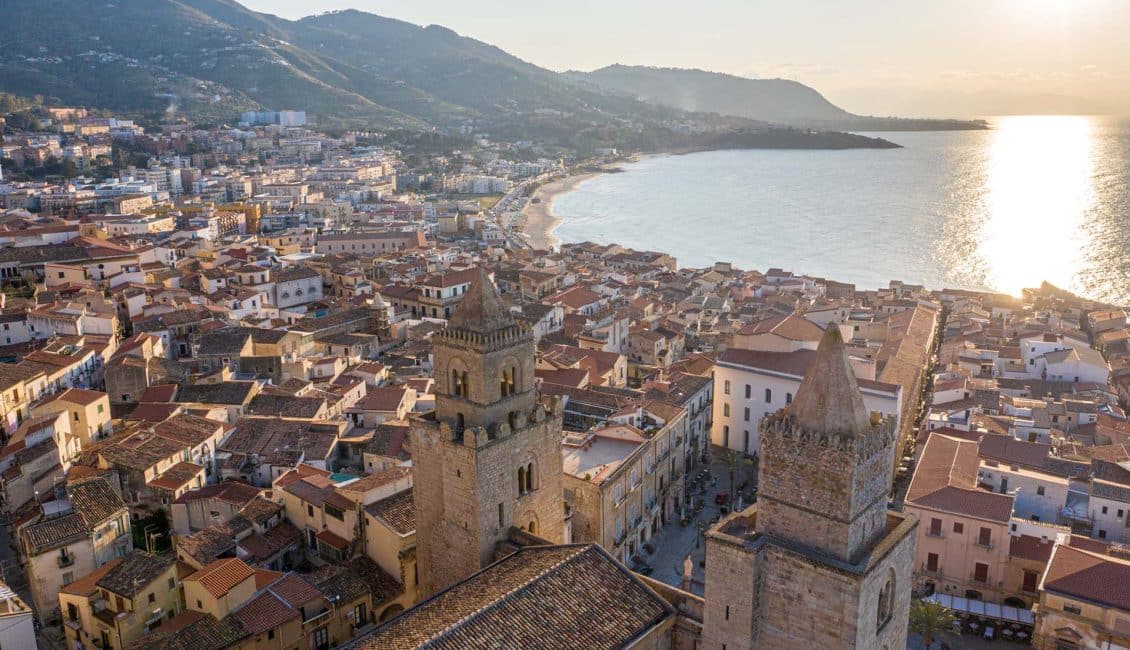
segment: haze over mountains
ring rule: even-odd
[[[702,111],[748,119],[827,128],[864,128],[860,118],[837,108],[808,86],[784,80],[757,81],[704,72],[613,66],[591,73],[557,73],[520,60],[496,47],[436,26],[423,27],[354,10],[329,13],[293,21],[249,10],[233,0],[108,0],[93,10],[89,0],[7,0],[0,4],[0,23],[6,26],[5,46],[0,53],[0,91],[21,95],[43,95],[65,102],[121,111],[187,113],[198,119],[231,122],[239,111],[255,107],[306,110],[313,118],[360,127],[422,129],[473,122],[497,135],[518,138],[535,133],[565,136],[630,128],[640,131],[640,125],[663,124],[685,118],[685,111]],[[82,16],[73,20],[57,20],[58,16]]]

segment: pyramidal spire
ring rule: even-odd
[[[814,358],[808,369],[796,396],[789,408],[789,412],[800,427],[812,432],[862,435],[871,429],[869,412],[865,405],[849,360],[846,348],[839,328],[831,324],[827,329],[820,342]]]
[[[481,333],[486,333],[514,325],[515,322],[484,267],[479,266],[477,275],[449,320],[449,327]]]

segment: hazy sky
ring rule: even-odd
[[[318,12],[351,7],[423,25],[439,23],[464,35],[497,45],[527,61],[556,70],[592,69],[613,63],[699,68],[753,77],[787,77],[810,84],[850,111],[877,114],[965,114],[1015,112],[1130,112],[1130,0],[833,0],[821,1],[699,0],[695,2],[658,0],[328,0],[316,3]],[[250,8],[296,19],[312,12],[309,0],[242,0]]]

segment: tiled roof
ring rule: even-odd
[[[907,505],[939,510],[994,521],[1006,523],[1010,520],[1014,502],[1014,496],[983,491],[977,487],[977,474],[980,466],[977,450],[977,443],[933,433],[926,442],[914,473],[906,498]]]
[[[1043,581],[1043,590],[1056,592],[1069,596],[1074,596],[1110,606],[1130,613],[1130,561],[1087,551],[1061,544],[1055,547]]]
[[[261,393],[251,400],[246,409],[246,415],[257,415],[289,417],[311,419],[317,416],[325,405],[325,399],[317,397],[296,397],[288,395],[272,395]]]
[[[58,518],[36,523],[24,529],[24,544],[33,555],[54,548],[61,548],[84,538],[89,537],[90,533],[81,517],[76,513],[71,513]]]
[[[397,532],[404,535],[414,532],[416,527],[415,509],[413,498],[413,489],[409,488],[391,496],[377,501],[365,507],[366,512],[385,521]]]
[[[228,381],[214,384],[194,384],[181,387],[177,398],[179,402],[193,402],[211,404],[241,405],[246,401],[248,394],[254,389],[254,382],[240,381]]]
[[[628,645],[675,614],[673,608],[596,545],[526,547],[430,598],[347,647],[368,649],[385,648],[614,648]]]
[[[211,614],[188,610],[163,623],[151,632],[138,638],[129,648],[139,650],[221,650],[235,645],[238,640],[246,635],[237,622],[229,617],[219,622]]]
[[[239,623],[243,630],[252,635],[260,634],[300,617],[300,613],[272,592],[268,590],[249,601],[241,608],[229,616]]]
[[[213,597],[219,598],[246,579],[253,576],[255,572],[253,568],[241,560],[236,558],[215,560],[184,579],[187,581],[199,582]]]
[[[97,581],[97,585],[124,597],[131,598],[142,591],[151,583],[173,566],[175,559],[170,556],[155,555],[139,551],[133,551],[122,559],[121,563]]]
[[[105,520],[118,514],[126,505],[119,495],[113,488],[106,479],[101,476],[96,476],[84,480],[71,482],[66,488],[69,499],[75,512],[81,516],[87,526],[92,529]]]

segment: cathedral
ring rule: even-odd
[[[829,327],[793,403],[763,420],[758,503],[727,517],[706,532],[705,598],[633,574],[595,544],[567,544],[562,478],[562,404],[541,400],[534,381],[535,345],[531,331],[514,320],[482,268],[444,330],[434,335],[434,365],[437,388],[435,411],[414,418],[411,425],[419,591],[425,600],[354,647],[425,646],[441,638],[478,643],[530,645],[532,638],[554,647],[619,647],[631,638],[647,647],[727,650],[800,647],[890,650],[905,648],[917,519],[887,509],[895,435],[893,420],[870,413],[865,407],[838,328]],[[581,618],[543,614],[587,611]]]
[[[802,647],[901,650],[906,642],[917,519],[887,509],[895,435],[893,419],[870,414],[865,407],[838,328],[829,327],[793,403],[763,420],[758,503],[725,519],[707,533],[703,647],[729,650]]]
[[[562,410],[559,400],[543,405],[535,388],[535,343],[531,330],[513,319],[482,267],[444,330],[433,335],[434,373],[437,383],[435,411],[412,421],[411,430],[420,592],[425,597],[467,577],[494,561],[498,546],[509,542],[513,528],[553,543],[565,542],[565,530],[561,442]]]

